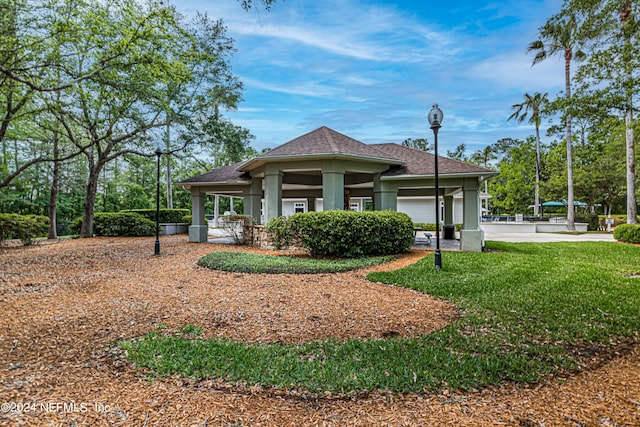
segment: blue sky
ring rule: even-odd
[[[256,137],[252,144],[255,149],[271,148],[324,125],[366,143],[401,142],[407,138],[425,138],[433,142],[426,115],[433,104],[438,103],[445,115],[439,135],[439,155],[465,142],[468,154],[505,137],[524,139],[534,133],[531,125],[507,120],[512,104],[521,102],[525,93],[547,92],[552,99],[564,88],[563,62],[557,57],[531,68],[531,56],[525,55],[526,45],[537,38],[538,28],[561,7],[562,0],[517,0],[432,2],[423,0],[390,2],[378,0],[278,0],[269,12],[262,10],[244,11],[236,0],[175,0],[178,10],[187,14],[199,9],[213,18],[222,18],[237,49],[231,61],[233,71],[244,83],[243,101],[237,110],[227,114],[233,122],[250,130]]]

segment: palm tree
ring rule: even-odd
[[[484,168],[488,168],[488,161],[496,158],[493,150],[493,146],[487,144],[482,151],[483,161]],[[485,209],[487,216],[489,212],[489,202],[488,197],[485,200]],[[485,178],[484,184],[485,188],[484,193],[488,195],[488,182]]]
[[[575,19],[571,16],[556,15],[548,20],[546,24],[540,29],[540,39],[533,42],[528,46],[527,53],[536,52],[532,64],[533,66],[556,54],[563,54],[565,62],[565,97],[568,102],[571,97],[571,61],[584,59],[585,55],[578,47],[578,30]],[[572,119],[571,112],[567,106],[566,119],[566,140],[567,162],[568,205],[567,224],[568,231],[575,231],[574,198],[572,146],[571,123]]]
[[[497,159],[492,145],[487,145],[481,150],[477,150],[472,154],[468,160],[472,163],[478,165],[483,165],[486,170],[488,167],[488,163],[490,160]],[[484,191],[488,196],[488,180],[484,179]],[[489,209],[488,198],[485,198],[485,211],[488,215]]]
[[[635,170],[635,148],[634,137],[633,114],[633,91],[628,89],[627,92],[625,123],[626,123],[626,155],[627,177],[627,224],[637,224],[637,208],[635,192],[636,171]],[[631,51],[631,32],[635,27],[634,18],[632,14],[632,0],[627,0],[622,2],[619,13],[624,41],[626,49],[624,49],[625,56],[628,56]],[[627,57],[623,62],[625,65],[625,79],[628,87],[632,87],[631,81],[633,81],[632,72],[629,68],[630,64],[634,63]]]
[[[528,116],[530,111],[529,122],[535,124],[536,136],[536,175],[534,205],[534,215],[538,216],[539,206],[540,164],[540,135],[539,130],[541,119],[541,113],[548,102],[548,93],[542,94],[537,91],[533,96],[527,93],[524,94],[525,99],[523,103],[511,105],[515,112],[509,116],[508,120],[515,119],[519,122],[523,122]]]

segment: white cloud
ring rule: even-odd
[[[380,81],[375,79],[371,78],[364,77],[360,75],[351,74],[342,78],[342,82],[346,84],[351,84],[361,86],[370,86],[375,85],[380,83]]]
[[[273,83],[248,77],[240,77],[240,80],[248,87],[274,92],[292,95],[322,98],[332,98],[338,96],[336,88],[331,86],[318,84],[310,81],[303,82],[279,83]]]
[[[391,5],[377,6],[371,3],[361,4],[356,1],[325,1],[317,4],[305,2],[298,7],[288,8],[286,4],[279,5],[257,22],[252,14],[239,15],[235,14],[225,21],[234,37],[246,37],[260,39],[275,39],[287,44],[287,49],[311,49],[358,60],[399,63],[412,63],[436,58],[426,46],[440,46],[440,53],[456,54],[456,41],[446,32],[431,27]]]
[[[275,26],[271,25],[257,27],[251,26],[234,26],[233,29],[236,33],[261,37],[270,37],[290,40],[327,51],[336,54],[364,60],[384,60],[388,55],[380,55],[381,52],[374,47],[364,42],[358,42],[351,40],[345,39],[344,34],[337,34],[334,32],[328,32],[316,29],[312,30],[300,27],[283,25]]]
[[[266,110],[263,108],[249,107],[243,106],[241,106],[234,111],[236,111],[242,113],[258,113],[263,112]]]
[[[524,52],[527,44],[536,37],[536,29],[560,7],[559,0],[505,0],[479,4],[470,0],[452,3],[439,8],[424,2],[396,2],[352,0],[278,0],[270,12],[257,9],[245,13],[236,0],[184,0],[176,3],[180,9],[185,4],[209,11],[211,16],[223,18],[238,50],[233,59],[234,71],[245,84],[245,101],[236,112],[230,114],[237,123],[248,128],[258,137],[254,145],[279,144],[321,125],[326,125],[367,142],[385,142],[423,135],[430,137],[426,116],[433,102],[438,102],[445,111],[445,125],[442,130],[444,149],[463,142],[476,145],[493,143],[500,138],[531,133],[526,125],[506,121],[512,104],[520,102],[525,92],[548,92],[551,98],[564,88],[563,65],[560,59],[551,59],[534,67]]]
[[[523,52],[509,52],[488,58],[470,67],[467,74],[467,79],[474,79],[492,83],[494,88],[498,87],[507,90],[519,89],[524,92],[548,92],[552,94],[564,87],[564,65],[559,58],[551,58],[544,62],[531,67],[531,56],[526,56]]]

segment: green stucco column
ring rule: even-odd
[[[315,209],[316,201],[316,197],[307,197],[307,211],[310,212],[315,212],[316,208]]]
[[[374,210],[386,210],[397,211],[397,204],[398,190],[396,186],[389,182],[381,181],[379,174],[375,174],[373,179],[374,187]]]
[[[323,164],[322,173],[323,211],[334,210],[344,210],[344,177],[345,171],[333,162],[328,162],[327,166]]]
[[[283,173],[279,169],[277,164],[268,164],[266,167],[264,179],[265,188],[264,192],[265,204],[265,223],[271,219],[282,215],[282,181]]]
[[[243,192],[244,204],[244,214],[249,215],[253,217],[256,224],[260,224],[261,211],[262,189],[262,179],[258,178],[252,178],[251,185]]]
[[[444,196],[444,224],[447,225],[454,225],[454,211],[453,213],[454,200],[453,196]]]
[[[444,201],[444,205],[443,226],[446,227],[442,229],[444,238],[447,239],[455,239],[455,228],[453,210],[453,202],[454,204],[453,196],[446,195],[443,197]],[[453,227],[453,234],[448,234],[451,232],[450,228]]]
[[[464,180],[463,185],[463,228],[460,233],[460,247],[462,251],[466,251],[477,252],[482,251],[483,237],[483,233],[479,227],[479,187],[477,178],[469,178]]]
[[[202,193],[196,188],[192,188],[192,192],[191,196],[192,200],[192,224],[189,228],[189,242],[207,242],[208,238],[208,224],[205,218],[205,200],[206,194]]]

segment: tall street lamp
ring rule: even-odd
[[[160,247],[159,234],[160,228],[159,224],[160,208],[160,200],[159,196],[160,192],[160,160],[163,153],[160,141],[157,141],[155,147],[155,152],[157,159],[157,174],[156,197],[156,237],[154,255],[160,255]]]
[[[440,217],[439,194],[438,154],[438,131],[441,126],[441,124],[443,117],[443,112],[439,108],[437,104],[434,104],[428,115],[428,120],[433,131],[434,135],[435,172],[435,195],[436,217],[436,241],[435,264],[435,268],[441,271],[442,265],[440,246]]]

